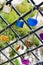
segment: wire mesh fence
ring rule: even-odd
[[[40,60],[33,52],[33,51],[38,49],[42,47],[43,47],[43,42],[37,34],[36,32],[42,29],[43,29],[43,26],[40,27],[34,30],[30,27],[32,26],[29,26],[24,18],[26,16],[29,14],[31,14],[31,12],[34,12],[32,11],[37,10],[41,15],[43,18],[43,12],[41,10],[40,6],[42,6],[43,4],[43,2],[39,3],[41,4],[36,5],[36,3],[32,0],[26,2],[30,3],[28,2],[32,1],[31,2],[33,5],[33,7],[30,11],[25,13],[21,16],[20,12],[18,12],[18,11],[15,6],[14,8],[11,4],[11,1],[7,1],[6,5],[7,4],[10,4],[11,5],[13,10],[18,14],[19,18],[12,23],[10,25],[0,14],[0,19],[3,21],[6,26],[3,30],[0,31],[0,35],[8,29],[10,29],[9,32],[10,30],[14,33],[13,34],[17,36],[17,39],[12,42],[11,41],[9,45],[9,43],[5,43],[8,45],[0,49],[0,54],[3,54],[6,58],[8,60],[2,63],[0,63],[0,65],[5,65],[5,64],[10,62],[12,65],[16,65],[13,63],[13,60],[20,57],[21,59],[21,56],[25,55],[26,53],[31,52],[38,61],[40,61]],[[23,39],[33,34],[34,34],[42,44],[39,46],[32,49],[27,48],[29,49],[24,53],[22,54],[17,53],[16,49],[15,51],[14,48],[12,46],[19,41],[23,43],[24,45],[24,43]],[[28,27],[31,31],[29,33],[22,37],[14,30],[12,26],[16,23],[17,20],[21,20],[24,21],[24,22]],[[4,50],[7,48],[10,47],[17,55],[17,56],[10,59],[3,51]],[[1,56],[0,58],[1,60]],[[0,60],[0,62],[1,62],[1,61]],[[43,64],[43,61],[42,62]]]

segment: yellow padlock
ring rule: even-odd
[[[9,37],[8,36],[0,35],[0,40],[4,42],[5,42],[9,41]]]

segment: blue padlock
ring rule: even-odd
[[[28,18],[27,23],[28,25],[33,26],[37,26],[35,25],[39,22],[37,20],[32,18]]]
[[[16,21],[16,26],[22,28],[23,28],[24,22],[22,22],[19,20]]]

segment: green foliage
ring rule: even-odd
[[[22,2],[22,3],[16,6],[17,10],[22,14],[23,14],[30,11],[33,7],[32,4],[29,3],[25,0]],[[36,12],[36,9],[35,11],[30,14],[29,14],[23,18],[26,20],[30,17],[31,17],[35,16]]]
[[[10,55],[9,55],[10,58],[13,58],[16,54],[14,51],[15,50],[15,44],[12,45],[12,47],[13,49],[12,49],[11,48],[9,49],[10,50],[10,53],[9,53]],[[14,49],[14,50],[13,50]]]
[[[20,65],[19,61],[17,60],[19,59],[15,59],[14,62],[15,65]]]
[[[9,13],[6,13],[2,11],[0,11],[0,15],[4,17],[7,22],[11,24],[13,22],[17,19],[18,19],[18,16],[14,10],[12,9],[13,10]]]
[[[40,44],[40,43],[37,37],[35,35],[33,38],[33,43],[37,46],[41,45]]]
[[[30,32],[30,29],[24,24],[23,28],[20,28],[14,25],[13,27],[16,32],[21,36],[23,36]]]
[[[6,25],[0,18],[0,32],[4,27],[5,29]]]
[[[3,31],[3,35],[10,37],[9,38],[9,39],[8,43],[14,39],[15,35],[10,29],[7,29],[4,33]],[[6,46],[8,44],[6,43],[5,43],[0,40],[0,48],[2,48]]]
[[[10,24],[14,22],[15,20],[19,18],[19,17],[16,12],[12,9],[10,13],[9,14],[2,11],[0,11],[0,15],[3,16],[4,19]],[[21,4],[17,5],[17,7],[16,7],[21,14],[23,14],[31,10],[32,8],[32,6],[29,2],[28,4],[26,0]],[[20,28],[14,25],[12,26],[15,31],[21,36],[23,36],[30,32],[30,30],[24,23],[24,27],[22,28]],[[9,42],[15,38],[13,37],[18,37],[9,29],[8,29],[2,34],[9,36],[10,39]],[[5,25],[7,24],[3,23],[3,22],[0,18],[0,31],[7,26]],[[24,17],[26,21],[29,17],[33,17],[36,13],[36,12],[35,10],[32,14],[29,14],[25,17]],[[4,44],[1,45],[2,47],[6,45]],[[0,42],[0,44],[1,44],[1,43]]]
[[[14,65],[20,65],[19,61],[17,60],[19,59],[16,59],[13,61]],[[10,65],[12,65],[11,62]]]
[[[9,42],[13,40],[15,36],[15,34],[8,28],[4,33],[3,31],[3,35],[5,35],[9,37]]]
[[[2,42],[0,39],[0,49],[5,47],[5,46],[9,44]]]
[[[18,16],[16,12],[12,9],[10,13],[9,14],[2,11],[0,11],[0,15],[4,17],[7,22],[11,24],[11,23],[17,19],[18,19],[19,16]],[[21,14],[25,13],[31,10],[32,9],[32,5],[25,0],[21,3],[23,4],[16,5],[18,6],[16,7]],[[25,35],[30,31],[26,25],[24,23],[24,27],[23,28],[19,28],[14,25],[13,28],[17,33],[21,36]],[[34,16],[36,11],[34,11],[31,16],[29,13],[25,18],[26,21],[29,17],[33,16],[32,17]],[[0,27],[1,29],[1,25]],[[4,24],[3,23],[3,25],[4,25]],[[16,35],[15,34],[15,36],[16,36]]]
[[[9,14],[2,11],[0,11],[0,15],[4,17],[6,21],[10,24],[14,22],[15,20],[19,18],[19,17],[16,12],[12,9],[12,10]],[[23,14],[31,10],[32,8],[32,6],[29,2],[28,4],[26,0],[23,2],[23,3],[16,6],[17,10],[22,14]],[[23,28],[20,28],[14,25],[12,26],[15,31],[21,36],[23,36],[30,32],[30,29],[24,24]],[[7,35],[8,35],[10,40],[9,41],[9,42],[15,38],[13,37],[17,37],[16,36],[10,29],[8,29],[2,34]],[[36,46],[39,46],[39,41],[35,36],[31,36],[31,38],[30,38]],[[35,11],[30,14],[29,14],[23,18],[26,20],[30,17],[31,17],[35,16],[36,12],[36,9]],[[7,26],[5,25],[7,24],[3,23],[3,22],[0,18],[0,31]],[[10,52],[10,56],[9,57],[11,58],[15,56],[16,54],[11,48]],[[8,44],[1,41],[0,42],[0,48],[2,48],[6,46]],[[20,65],[19,61],[17,60],[19,59],[16,59],[13,61],[15,65]]]
[[[33,34],[29,36],[29,40],[33,42],[34,45],[39,46],[40,44],[40,42],[37,37]]]
[[[21,14],[25,13],[31,10],[32,8],[32,6],[29,2],[29,5],[27,1],[23,1],[22,3],[16,6],[16,7]]]
[[[16,53],[12,50],[10,50],[10,57],[9,55],[10,58],[14,57]]]
[[[33,17],[34,17],[37,11],[36,10],[34,11],[33,12],[29,14],[24,17],[25,20],[28,20],[28,18]]]

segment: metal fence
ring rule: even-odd
[[[43,28],[43,26],[40,27],[34,30],[32,30],[32,29],[27,23],[24,19],[24,17],[32,12],[32,10],[35,11],[33,10],[37,10],[43,17],[43,12],[41,11],[40,6],[42,6],[43,4],[43,2],[39,3],[41,4],[36,5],[36,3],[32,0],[30,0],[34,6],[32,7],[34,8],[30,10],[30,11],[21,16],[21,15],[17,10],[16,8],[11,5],[15,12],[19,15],[19,19],[18,20],[21,20],[21,18],[28,27],[31,31],[31,32],[26,35],[22,37],[20,37],[17,33],[17,31],[16,33],[14,29],[13,31],[12,25],[14,25],[15,24],[17,20],[12,23],[13,24],[10,24],[7,22],[6,21],[1,15],[0,17],[6,25],[6,29],[5,27],[1,32],[0,30],[0,34],[9,28],[10,28],[15,35],[17,35],[18,39],[17,40],[10,43],[11,44],[7,43],[8,45],[5,47],[1,49],[0,48],[0,53],[2,53],[8,60],[0,64],[1,65],[5,64],[6,63],[11,62],[13,64],[11,65],[16,65],[11,61],[29,52],[31,52],[39,62],[40,60],[33,52],[33,51],[42,47],[43,47],[43,42],[36,33],[38,31]],[[21,40],[27,37],[32,34],[34,33],[35,36],[39,39],[42,44],[42,45],[39,46],[33,49],[29,50],[29,49],[24,53],[19,55],[13,48],[12,45],[19,41],[19,40],[24,44],[23,40]],[[14,57],[11,59],[8,58],[2,51],[7,48],[9,47],[19,56]],[[28,2],[29,2],[29,1],[28,0]]]

